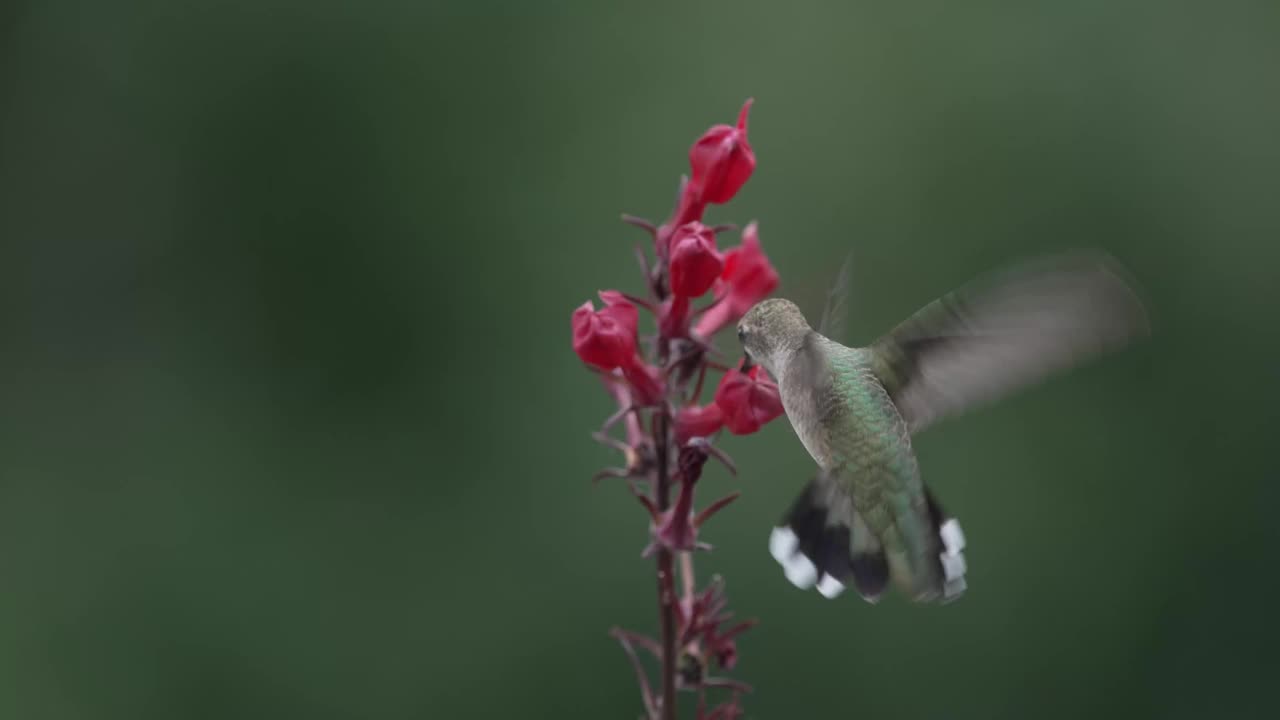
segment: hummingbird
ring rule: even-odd
[[[979,279],[937,299],[866,347],[847,347],[831,337],[843,326],[848,260],[829,296],[818,331],[812,328],[796,304],[780,297],[756,303],[739,321],[736,332],[745,354],[743,368],[759,363],[776,381],[787,418],[819,470],[770,535],[769,549],[792,583],[834,599],[851,583],[862,598],[875,604],[890,584],[915,602],[950,602],[966,591],[965,537],[957,519],[948,514],[922,479],[911,438],[940,420],[986,404],[1149,333],[1146,309],[1119,264],[1107,255],[1092,251],[1074,251],[1027,261]]]

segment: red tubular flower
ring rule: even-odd
[[[681,295],[672,295],[669,299],[663,302],[659,309],[658,324],[661,336],[669,339],[674,338],[683,338],[688,336],[691,306],[689,297]]]
[[[657,369],[644,363],[634,354],[629,361],[621,366],[622,373],[631,389],[634,403],[638,406],[647,407],[657,405],[662,400],[664,393],[664,384]]]
[[[724,414],[720,407],[713,402],[705,406],[691,406],[680,409],[675,418],[675,432],[678,443],[683,446],[693,437],[709,437],[722,428],[724,424]]]
[[[719,406],[724,414],[725,424],[731,433],[741,435],[754,433],[770,421],[784,413],[777,385],[762,374],[761,366],[756,365],[745,373],[736,369],[730,370],[723,377],[715,394],[715,404]]]
[[[670,285],[673,293],[687,297],[697,297],[709,290],[721,273],[723,266],[723,259],[716,247],[714,231],[697,221],[680,226],[672,236],[670,255]]]
[[[711,127],[690,149],[689,156],[692,173],[692,184],[698,188],[701,199],[705,202],[721,204],[729,201],[747,181],[754,170],[756,159],[747,137],[747,118],[753,100],[748,99],[740,111],[736,127],[721,124]]]
[[[690,222],[701,221],[707,204],[700,198],[699,190],[689,182],[687,177],[681,177],[676,206],[667,222],[658,227],[654,234],[657,255],[661,258],[666,258],[672,235],[677,228]]]
[[[704,313],[695,326],[695,333],[704,338],[708,338],[727,325],[737,322],[753,305],[766,297],[778,287],[779,276],[764,253],[760,243],[757,223],[752,222],[742,231],[742,245],[725,252],[724,265],[719,282],[716,287],[716,304]]]
[[[615,291],[601,291],[600,296],[607,306],[598,311],[594,310],[592,302],[588,301],[574,311],[572,318],[573,348],[583,362],[605,369],[611,369],[630,364],[636,355],[636,332],[638,324],[638,310]]]

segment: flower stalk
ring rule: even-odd
[[[776,384],[756,368],[744,373],[719,361],[710,340],[778,286],[778,276],[761,248],[756,222],[742,230],[742,245],[723,252],[717,235],[736,229],[731,225],[703,225],[707,206],[730,201],[755,170],[755,155],[747,139],[748,100],[735,126],[715,125],[692,145],[689,156],[692,179],[683,176],[672,213],[662,224],[624,214],[623,221],[651,235],[652,255],[637,247],[644,292],[635,295],[612,290],[600,291],[601,309],[587,301],[572,313],[573,348],[586,367],[599,374],[617,407],[592,438],[622,454],[625,464],[600,470],[593,479],[621,478],[648,515],[649,542],[640,554],[654,558],[658,601],[658,639],[620,628],[611,629],[636,673],[646,719],[675,720],[679,691],[693,693],[697,720],[731,719],[742,716],[740,699],[751,687],[721,673],[733,670],[738,660],[737,637],[756,623],[752,620],[724,627],[729,618],[723,580],[716,576],[699,591],[693,553],[712,549],[698,537],[705,523],[739,497],[736,491],[700,506],[695,493],[707,461],[714,458],[735,475],[734,461],[713,443],[723,430],[736,435],[752,434],[782,413]],[[638,325],[640,310],[652,314],[657,337],[640,342]],[[716,382],[714,396],[706,405],[699,405],[704,387]],[[645,658],[657,666],[657,682],[651,681]],[[693,302],[709,292],[713,300],[698,307]],[[712,694],[728,695],[717,704],[711,704]],[[718,382],[706,380],[712,372],[723,373]]]

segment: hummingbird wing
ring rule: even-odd
[[[1142,302],[1116,261],[1102,253],[1078,251],[1035,260],[974,282],[927,305],[871,346],[875,371],[914,434],[938,420],[997,399],[1052,374],[1119,347],[1150,331]]]
[[[845,334],[847,330],[847,299],[849,291],[851,270],[852,252],[846,255],[831,289],[828,293],[817,332],[826,337],[840,343],[846,342]]]

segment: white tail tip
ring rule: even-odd
[[[818,578],[816,568],[812,562],[798,551],[799,540],[793,531],[787,527],[775,527],[771,534],[769,544],[770,551],[775,560],[782,566],[787,579],[799,588],[808,588],[814,585]]]
[[[957,520],[952,518],[945,521],[939,529],[939,533],[947,554],[954,555],[959,555],[965,546],[965,540],[964,535]]]
[[[944,552],[940,557],[944,571],[946,581],[953,581],[964,577],[966,570],[966,564],[963,555],[952,555]]]
[[[817,586],[818,592],[827,598],[832,599],[840,595],[845,590],[845,585],[833,576],[829,575],[823,575]]]
[[[770,536],[769,545],[770,553],[776,561],[785,566],[795,553],[799,543],[798,539],[794,532],[788,527],[775,527]]]
[[[802,554],[798,553],[783,564],[784,573],[788,580],[798,588],[805,589],[813,586],[817,579],[817,570],[813,563]]]

